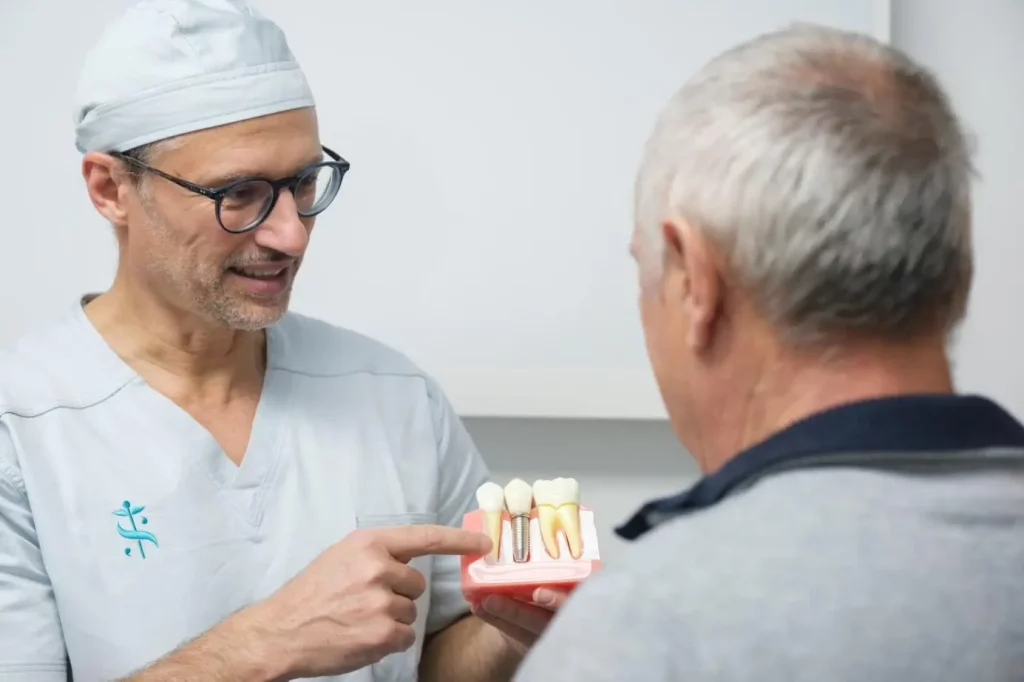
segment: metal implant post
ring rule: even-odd
[[[525,562],[529,560],[530,552],[530,516],[515,516],[511,518],[511,523],[513,546],[513,561],[517,563]]]

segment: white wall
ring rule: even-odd
[[[635,307],[635,277],[628,251],[633,173],[657,110],[686,74],[734,43],[801,19],[871,33],[889,28],[878,20],[879,0],[717,0],[713,3],[673,0],[522,0],[512,3],[460,0],[250,0],[283,27],[316,95],[321,139],[353,163],[337,201],[320,219],[293,296],[293,308],[357,330],[396,346],[442,381],[456,409],[474,416],[664,418],[656,387],[647,372]],[[0,343],[63,307],[87,285],[105,287],[115,260],[109,230],[88,202],[79,174],[80,156],[72,144],[72,99],[83,56],[104,25],[128,0],[0,0],[0,63],[33,66],[0,71],[3,100],[23,104],[0,111],[6,153],[19,163],[0,164],[0,185],[18,187],[18,200],[7,203],[5,249],[28,256],[8,262],[0,275],[0,286],[30,281],[33,295],[11,297],[0,320]],[[45,284],[36,281],[40,254],[53,274]]]
[[[962,388],[987,393],[1003,401],[1019,417],[1024,417],[1024,363],[1018,352],[1024,332],[1024,221],[1018,200],[1024,190],[1024,81],[1024,0],[894,0],[893,44],[935,69],[955,104],[979,138],[979,166],[982,178],[976,189],[977,274],[971,312],[959,346],[972,348],[957,362]],[[611,533],[643,501],[690,485],[700,474],[663,422],[470,419],[466,423],[501,482],[514,475],[576,475],[585,501],[596,506],[603,556],[614,561],[629,546]]]

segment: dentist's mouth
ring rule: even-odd
[[[258,268],[230,268],[231,271],[242,276],[258,279],[272,279],[281,275],[288,269],[286,265],[276,269]]]
[[[264,296],[278,294],[286,290],[290,282],[291,267],[288,265],[275,264],[271,265],[228,267],[228,273],[234,281],[238,282],[242,288],[251,293]]]

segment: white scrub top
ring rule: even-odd
[[[77,302],[63,319],[25,337],[0,358],[0,680],[64,682],[69,664],[76,681],[111,680],[147,665],[242,608],[273,593],[325,549],[356,528],[425,523],[460,525],[463,513],[475,507],[475,490],[488,476],[485,465],[438,385],[400,354],[366,337],[291,312],[268,330],[268,369],[247,452],[240,466],[233,465],[209,433],[178,406],[152,389],[108,347]],[[351,682],[393,682],[414,680],[424,634],[436,631],[469,611],[460,591],[458,557],[423,557],[411,563],[427,577],[429,588],[418,602],[417,645],[368,668],[335,679]]]

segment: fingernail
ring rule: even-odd
[[[552,605],[555,600],[555,595],[552,591],[545,588],[538,588],[534,594],[534,601],[537,605],[544,606]]]

